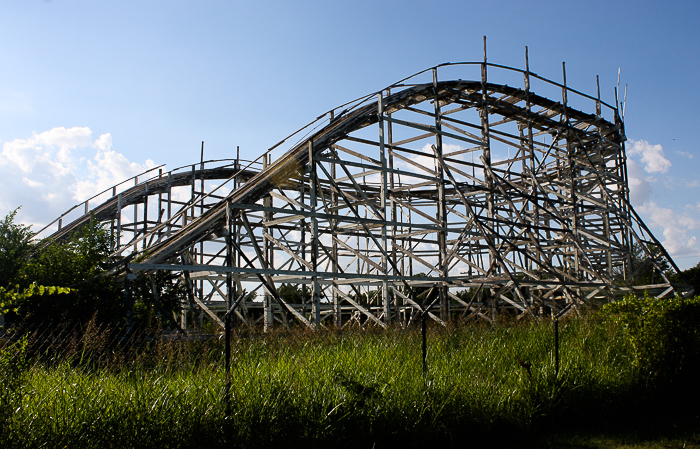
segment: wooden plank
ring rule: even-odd
[[[377,160],[371,158],[361,153],[351,150],[336,143],[336,144],[332,145],[332,148],[339,150],[356,157],[359,159],[364,160],[371,163],[376,166],[380,166],[381,162]],[[343,159],[339,159],[340,164],[344,162]]]
[[[372,321],[376,324],[385,329],[388,327],[385,323],[380,320],[371,312],[361,305],[355,301],[348,295],[340,289],[334,286],[334,292],[356,308],[358,310],[364,314]]]
[[[423,265],[429,268],[436,273],[438,273],[441,271],[438,268],[419,257],[393,242],[392,243],[392,248],[396,249],[411,258],[417,261]]]
[[[314,271],[312,266],[310,263],[303,259],[281,242],[275,238],[265,231],[263,231],[263,237],[275,245],[293,258],[293,259],[307,268],[311,271]]]
[[[278,193],[274,191],[270,191],[269,194],[273,197],[295,206],[301,209],[312,210],[310,206],[300,203],[297,201],[290,198],[286,195],[282,193]]]
[[[435,132],[429,132],[427,133],[421,134],[417,136],[406,139],[388,144],[388,146],[395,147],[401,146],[405,144],[435,136]]]
[[[420,210],[412,205],[406,203],[394,197],[394,201],[402,207],[406,208],[426,219],[431,222],[437,225],[440,225],[440,222],[435,218]]]
[[[347,250],[356,257],[362,260],[374,268],[380,273],[384,273],[384,269],[379,265],[374,262],[368,257],[362,254],[343,241],[339,239],[335,236],[332,236],[333,240],[341,246]]]

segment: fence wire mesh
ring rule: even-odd
[[[629,372],[631,354],[620,328],[596,319],[566,321],[559,326],[560,373],[556,373],[555,328],[553,322],[427,326],[427,371],[424,366],[421,328],[319,330],[289,329],[266,333],[247,327],[233,328],[230,377],[225,376],[224,337],[220,334],[184,334],[160,329],[157,325],[102,327],[92,323],[61,328],[15,326],[2,337],[2,358],[21,370],[3,369],[3,404],[14,411],[3,421],[6,433],[23,429],[24,443],[62,442],[77,435],[97,445],[110,435],[120,441],[130,441],[121,429],[132,425],[133,437],[145,433],[159,442],[188,437],[208,428],[205,440],[228,441],[223,429],[234,427],[238,441],[252,441],[258,438],[281,438],[313,422],[311,439],[360,432],[408,428],[452,429],[460,422],[487,423],[500,418],[522,423],[544,414],[560,399],[569,377],[589,376],[614,388]]]

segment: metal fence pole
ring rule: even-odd
[[[422,352],[422,364],[423,374],[427,375],[428,371],[427,356],[427,330],[426,315],[427,315],[424,311],[421,315],[421,330]]]
[[[559,323],[558,319],[554,319],[554,334],[555,356],[555,376],[558,377],[559,373],[559,365],[560,361],[559,356]]]

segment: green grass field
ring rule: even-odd
[[[332,447],[477,447],[684,447],[675,444],[690,443],[699,410],[677,389],[652,388],[636,368],[634,348],[618,323],[592,319],[563,322],[560,328],[560,371],[555,374],[553,326],[551,322],[430,328],[428,334],[428,373],[422,371],[420,333],[415,329],[331,331],[281,331],[266,335],[238,331],[234,339],[230,391],[226,396],[222,339],[181,342],[154,340],[136,350],[110,346],[95,328],[63,352],[30,351],[24,369],[5,369],[3,403],[2,447],[156,448],[209,448]],[[16,364],[17,344],[4,350],[3,358]]]

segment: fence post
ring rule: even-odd
[[[225,326],[225,381],[224,396],[226,412],[227,417],[231,412],[230,396],[231,378],[231,318],[230,313],[226,313],[224,320]]]
[[[430,310],[440,298],[439,290],[437,284],[434,284],[432,288],[426,293],[424,304],[430,304],[426,307],[424,307],[420,314],[421,318],[421,333],[422,353],[423,371],[425,377],[428,373],[427,354],[427,320]],[[415,302],[416,296],[412,293]]]
[[[422,363],[423,373],[426,377],[428,373],[427,354],[427,332],[426,313],[422,311],[421,316],[421,330],[422,352]]]
[[[557,317],[554,321],[554,334],[555,356],[555,377],[558,377],[559,371],[559,322]]]
[[[227,310],[224,317],[225,347],[225,382],[224,395],[226,414],[228,417],[231,412],[230,396],[231,380],[231,313],[234,307],[234,298],[236,294],[235,286],[233,280],[233,274],[231,270],[233,266],[233,218],[231,212],[230,202],[227,202],[226,217],[226,266],[229,269],[226,274],[226,300]],[[202,161],[203,159],[203,145],[202,147]]]

